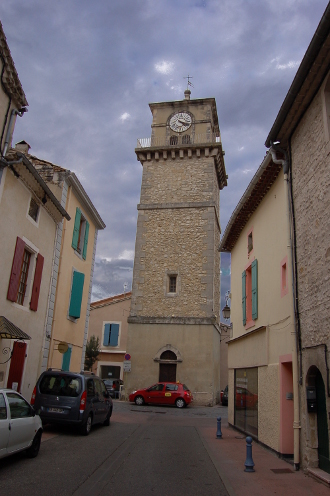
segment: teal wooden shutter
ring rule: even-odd
[[[69,316],[76,318],[80,318],[81,306],[83,290],[84,280],[85,275],[77,271],[74,271],[73,276],[71,295],[69,312]]]
[[[243,325],[247,324],[246,323],[246,271],[243,271],[242,276],[242,302],[243,320]]]
[[[62,370],[65,371],[69,371],[70,367],[70,364],[71,356],[72,349],[73,348],[69,347],[66,353],[63,354],[62,363]]]
[[[105,324],[104,329],[104,338],[103,345],[105,346],[109,346],[110,329],[110,324],[108,323],[109,324]]]
[[[83,251],[82,255],[84,260],[86,260],[87,248],[88,241],[89,229],[89,223],[86,219],[85,233],[84,240]]]
[[[75,217],[73,234],[72,243],[72,247],[76,250],[78,247],[79,234],[81,218],[81,211],[77,206],[76,210],[76,214]]]
[[[111,324],[110,344],[110,346],[118,346],[119,327],[119,324]]]
[[[258,265],[257,260],[254,260],[251,265],[252,288],[252,319],[254,320],[258,318]]]

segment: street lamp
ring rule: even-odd
[[[222,310],[223,318],[226,320],[230,319],[230,308],[228,304],[228,301],[231,297],[231,295],[229,291],[227,291],[225,295],[225,306]]]

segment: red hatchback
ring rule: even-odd
[[[174,405],[179,408],[183,408],[193,401],[193,397],[192,394],[186,385],[181,383],[168,382],[158,383],[148,388],[142,389],[132,392],[129,396],[129,401],[133,402],[137,405],[150,404],[155,404]]]

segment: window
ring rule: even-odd
[[[36,201],[32,198],[31,199],[28,214],[35,222],[37,222],[39,213],[39,206]]]
[[[253,249],[253,239],[252,230],[248,235],[248,255]]]
[[[177,391],[178,389],[178,385],[176,384],[166,384],[166,386],[165,390],[168,391]]]
[[[89,230],[89,223],[82,214],[81,210],[77,206],[76,211],[72,242],[72,247],[80,254],[81,254],[84,260],[86,259],[87,251],[88,240]]]
[[[243,325],[248,325],[252,322],[257,319],[258,315],[258,265],[257,260],[254,260],[250,266],[242,273],[242,301],[243,321]]]
[[[177,145],[178,143],[178,137],[176,136],[171,136],[170,139],[170,145]]]
[[[69,311],[69,317],[76,319],[80,318],[83,292],[84,280],[85,274],[77,271],[73,270],[71,293]]]
[[[0,420],[4,420],[7,419],[7,412],[6,405],[3,394],[0,394]]]
[[[11,417],[11,419],[31,417],[32,415],[32,409],[28,403],[21,397],[18,395],[14,393],[7,393],[7,397],[9,405]]]
[[[24,305],[28,291],[29,280],[31,280],[31,270],[33,266],[32,259],[34,260],[36,254],[31,252],[23,239],[17,237],[9,284],[7,295],[7,299],[13,302],[16,302],[21,305]],[[30,305],[30,309],[37,312],[42,275],[44,261],[44,257],[39,253],[36,257],[36,259],[33,282]]]
[[[119,323],[105,323],[104,328],[104,334],[103,345],[106,346],[118,346],[119,342]]]
[[[169,292],[172,293],[176,293],[176,287],[177,277],[176,275],[173,275],[169,276]]]
[[[190,135],[185,135],[183,136],[182,137],[182,144],[190,144],[191,140],[190,139]]]

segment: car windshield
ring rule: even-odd
[[[61,375],[55,374],[46,374],[42,379],[39,386],[41,394],[46,394],[62,396],[76,397],[80,394],[81,388],[81,381],[80,377],[73,377],[65,374]]]

